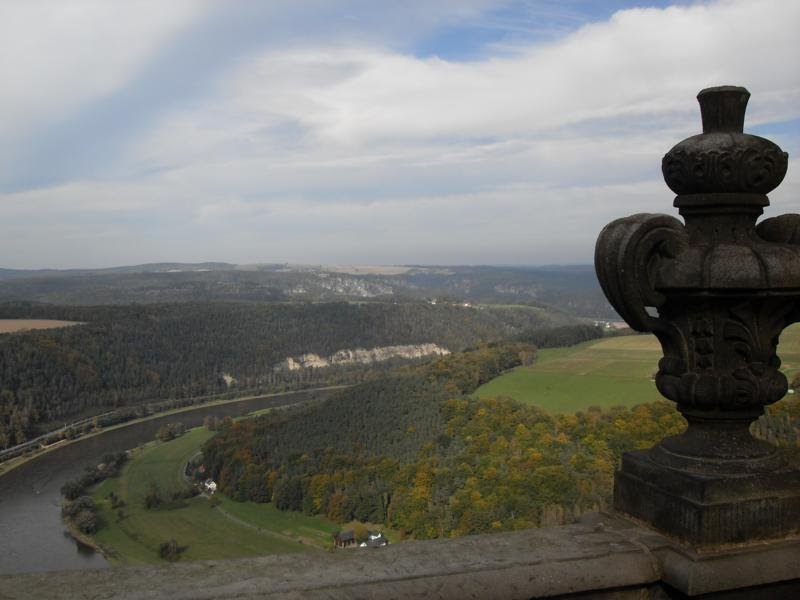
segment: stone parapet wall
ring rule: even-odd
[[[656,532],[609,513],[591,513],[574,525],[454,539],[410,542],[379,549],[300,555],[285,555],[230,561],[185,562],[162,568],[147,567],[0,576],[0,599],[46,598],[55,600],[83,598],[133,600],[160,598],[182,600],[275,598],[279,599],[424,598],[440,599],[497,598],[518,599],[567,597],[622,599],[672,598],[700,595],[704,598],[800,597],[800,539],[791,539],[728,548],[693,556]]]

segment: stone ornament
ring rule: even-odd
[[[615,309],[635,331],[655,333],[664,351],[655,381],[660,393],[674,402],[689,424],[685,433],[664,440],[646,453],[626,455],[615,482],[615,507],[695,543],[716,543],[768,536],[784,523],[779,514],[794,509],[793,528],[800,528],[800,473],[786,465],[774,446],[751,436],[748,426],[764,412],[764,406],[779,401],[789,388],[775,350],[782,330],[800,319],[800,214],[783,215],[755,223],[769,204],[767,194],[780,184],[786,174],[788,155],[770,140],[742,133],[749,92],[741,87],[725,86],[702,90],[699,94],[704,133],[690,137],[671,148],[661,163],[666,184],[679,195],[673,201],[684,221],[663,214],[638,214],[614,221],[603,229],[596,244],[595,265],[602,289]],[[767,478],[776,486],[775,474],[784,471],[794,487],[790,500],[770,507],[778,518],[754,515],[751,524],[738,527],[734,521],[706,509],[707,496],[674,505],[672,517],[658,507],[657,498],[640,497],[647,477],[658,477],[666,495],[671,477],[706,477],[702,484],[748,474]],[[744,506],[731,490],[726,498],[731,517]]]
[[[780,184],[787,171],[788,155],[772,142],[760,137],[743,133],[745,110],[750,95],[745,88],[730,86],[705,89],[698,94],[703,124],[703,133],[686,139],[675,146],[662,159],[662,171],[667,185],[677,194],[720,193],[747,193],[768,194]]]

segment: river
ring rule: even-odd
[[[238,417],[258,409],[288,405],[329,396],[333,391],[321,389],[271,396],[265,396],[224,404],[194,408],[181,413],[158,417],[81,440],[35,458],[0,477],[0,574],[37,571],[104,568],[110,566],[101,555],[77,543],[65,533],[60,514],[61,495],[59,491],[64,482],[77,476],[86,466],[97,464],[104,454],[131,449],[153,439],[157,430],[166,423],[183,422],[188,428],[200,425],[206,415]]]

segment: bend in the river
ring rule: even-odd
[[[60,489],[64,482],[77,476],[86,467],[97,463],[104,454],[128,450],[151,440],[162,425],[179,421],[188,427],[200,426],[205,416],[236,417],[265,408],[285,406],[327,397],[335,390],[331,388],[320,388],[310,390],[250,398],[239,401],[200,406],[176,413],[158,416],[77,440],[56,450],[35,457],[0,477],[0,574],[35,571],[103,568],[108,566],[107,560],[90,549],[80,546],[66,534],[60,515]]]

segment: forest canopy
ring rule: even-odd
[[[77,307],[21,303],[0,304],[0,318],[46,318],[80,322],[85,324],[68,328],[0,336],[0,448],[23,442],[35,433],[35,425],[65,421],[74,416],[96,414],[113,409],[172,398],[189,398],[227,392],[232,385],[241,390],[278,391],[292,387],[350,381],[353,374],[340,369],[275,370],[275,365],[287,357],[310,352],[324,356],[346,348],[371,348],[388,345],[434,343],[456,351],[482,342],[503,339],[550,326],[553,321],[545,313],[528,308],[478,308],[420,302],[396,303],[370,303],[270,304],[219,302],[149,305]],[[602,335],[598,329],[579,325],[573,336]]]
[[[627,408],[592,408],[573,414],[554,414],[504,398],[474,399],[468,394],[503,370],[517,366],[536,348],[522,343],[487,345],[421,365],[402,368],[390,375],[350,388],[322,405],[231,423],[203,447],[203,463],[225,493],[240,501],[273,502],[278,509],[325,515],[338,522],[357,520],[386,524],[416,538],[443,537],[565,523],[586,511],[606,507],[612,494],[613,472],[625,450],[648,448],[664,437],[682,432],[686,423],[671,403],[664,401]],[[800,401],[783,401],[758,423],[757,433],[796,452],[800,441]]]

